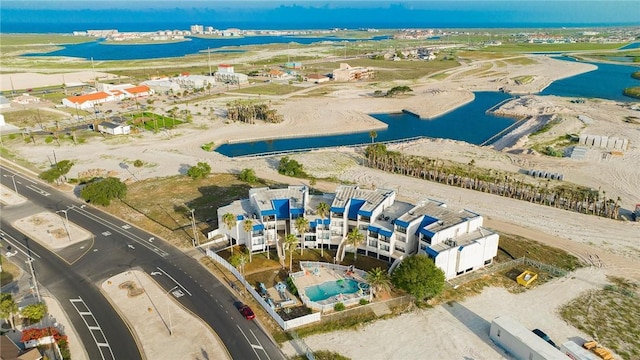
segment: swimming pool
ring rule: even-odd
[[[326,282],[321,284],[307,287],[305,291],[306,296],[312,301],[316,302],[328,299],[339,294],[350,294],[358,292],[359,288],[359,282],[352,279],[341,279],[334,281]]]

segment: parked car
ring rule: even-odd
[[[243,305],[240,309],[240,311],[247,320],[251,320],[255,318],[255,314],[252,310],[248,305]]]
[[[532,332],[544,340],[551,345],[557,348],[556,344],[552,341],[548,335],[541,330],[539,329],[534,329]]]

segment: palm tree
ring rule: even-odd
[[[365,279],[370,285],[374,295],[376,298],[378,293],[390,291],[391,285],[391,279],[388,273],[384,270],[379,267],[373,269],[366,273]]]
[[[358,246],[362,243],[364,239],[364,235],[356,228],[353,228],[347,235],[346,240],[346,244],[354,247],[354,263],[357,258],[357,250]]]
[[[317,214],[321,217],[320,218],[324,220],[326,216],[328,216],[330,212],[330,208],[328,204],[325,202],[321,202],[317,205],[316,210]],[[323,248],[324,250],[323,242],[323,238],[321,238],[321,257],[323,257]]]
[[[237,219],[235,215],[231,213],[225,213],[222,217],[223,222],[230,231],[234,226],[235,226],[237,230]],[[233,256],[233,240],[230,236],[230,241],[231,253]]]
[[[253,251],[252,247],[253,243],[252,238],[253,223],[251,219],[245,219],[243,222],[243,228],[246,233],[247,231],[248,238],[249,260],[249,262],[252,262],[252,251]]]
[[[14,315],[18,313],[19,309],[17,304],[9,293],[4,293],[0,295],[0,317],[1,317],[8,321],[12,329],[15,329],[14,319]]]
[[[372,145],[373,143],[375,138],[377,138],[377,132],[374,130],[373,130],[369,132],[369,135],[371,139]]]
[[[307,229],[309,222],[308,220],[301,216],[296,219],[295,223],[295,227],[300,237],[301,249],[301,254],[302,256],[304,245],[304,233]]]
[[[295,235],[294,235],[290,233],[285,237],[284,244],[284,250],[288,250],[289,251],[290,263],[290,272],[292,272],[292,263],[293,251],[294,251],[297,244],[298,244],[298,240]]]

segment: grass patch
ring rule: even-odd
[[[20,128],[29,127],[33,127],[39,125],[44,125],[45,127],[51,123],[62,120],[66,117],[60,114],[47,111],[39,111],[35,109],[24,109],[26,110],[21,110],[4,113],[6,123],[13,125]]]
[[[524,76],[519,76],[512,79],[517,85],[524,85],[530,83],[534,80],[534,76],[530,75],[522,75]]]
[[[194,180],[186,176],[176,176],[139,181],[128,185],[127,197],[122,201],[114,201],[106,210],[123,218],[127,218],[137,225],[153,232],[179,246],[188,246],[192,237],[190,222],[191,218],[191,213],[185,206],[195,210],[195,217],[199,229],[204,232],[217,228],[217,209],[239,199],[245,198],[251,186],[237,179],[236,175],[228,174],[213,174],[204,179]],[[251,185],[261,187],[269,185],[261,182]]]
[[[283,95],[291,93],[297,91],[304,89],[303,88],[296,86],[285,84],[273,83],[269,83],[264,85],[249,87],[235,90],[228,92],[232,94],[237,93],[246,94],[269,95]]]
[[[604,346],[612,350],[623,358],[628,360],[640,358],[640,303],[637,299],[640,295],[638,284],[616,277],[610,277],[611,285],[607,285],[603,289],[589,291],[560,308],[560,313],[563,319],[590,336]]]
[[[625,96],[632,97],[638,99],[640,99],[640,86],[636,87],[629,87],[624,89],[623,93]]]
[[[351,359],[347,357],[340,354],[336,352],[325,350],[320,350],[322,351],[317,351],[313,352],[314,359],[319,360],[349,360]],[[294,360],[306,360],[308,359],[306,355],[298,355],[292,358]]]
[[[505,233],[499,233],[500,237],[499,242],[499,251],[496,261],[501,262],[508,261],[515,258],[520,258],[524,256],[530,259],[566,270],[572,271],[584,266],[579,259],[563,250],[542,244],[542,243],[516,235]]]
[[[557,118],[550,121],[545,124],[540,128],[532,133],[531,133],[530,137],[533,137],[547,132],[554,126],[560,123],[562,119],[558,118]]]
[[[11,262],[7,261],[4,256],[0,256],[0,263],[2,266],[2,270],[0,273],[0,282],[3,286],[10,283],[15,280],[17,280],[20,274],[20,269],[16,265]]]
[[[153,113],[149,112],[144,112],[132,115],[132,124],[138,124],[142,123],[145,129],[149,131],[158,131],[159,128],[174,128],[178,125],[183,124],[184,122],[174,118]]]
[[[501,60],[509,64],[516,65],[532,65],[537,64],[537,61],[528,57],[518,57],[514,58],[508,58]]]
[[[565,152],[567,148],[578,141],[578,139],[570,134],[567,134],[550,140],[548,141],[534,144],[531,148],[538,152],[548,156],[557,157],[563,157]]]

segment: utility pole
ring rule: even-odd
[[[192,231],[193,231],[194,241],[194,247],[199,246],[199,238],[196,223],[194,214],[195,210],[196,209],[190,209],[191,213]]]
[[[212,74],[211,61],[210,56],[211,54],[209,46],[207,51],[208,53],[208,60],[209,74],[207,75],[212,76]]]
[[[29,260],[24,261],[29,265],[32,278],[33,284],[36,294],[37,299],[39,303],[42,302],[37,282],[33,265],[33,258],[29,256]]]

